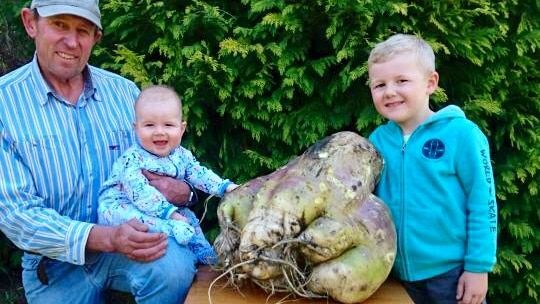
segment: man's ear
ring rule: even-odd
[[[37,34],[37,22],[39,17],[35,15],[33,11],[31,9],[27,8],[23,8],[21,11],[21,17],[25,30],[30,38],[34,38]]]
[[[96,43],[100,42],[103,35],[102,29],[101,31],[100,29],[96,27],[95,39],[95,43]]]

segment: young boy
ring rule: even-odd
[[[180,146],[181,139],[186,127],[186,122],[182,121],[182,107],[180,98],[171,88],[163,86],[151,86],[143,89],[135,103],[135,116],[134,129],[138,139],[138,143],[129,148],[114,164],[112,174],[100,190],[99,222],[110,225],[117,225],[135,218],[148,225],[151,232],[163,232],[175,238],[179,244],[187,245],[195,254],[199,263],[214,264],[217,258],[213,248],[205,238],[195,214],[187,208],[178,208],[167,201],[165,197],[152,186],[142,172],[144,170],[157,174],[170,176],[187,181],[200,190],[219,196],[234,189],[237,185],[228,180],[224,180],[198,162],[190,151]]]
[[[497,213],[494,182],[487,139],[478,126],[466,118],[462,110],[453,104],[434,113],[429,107],[429,97],[437,88],[439,76],[435,69],[435,57],[432,49],[424,40],[412,35],[396,34],[373,48],[368,59],[369,84],[376,111],[390,121],[375,130],[369,137],[385,160],[385,167],[375,193],[390,207],[395,222],[398,235],[398,249],[393,273],[401,280],[415,303],[481,303],[485,298],[488,287],[488,272],[492,271],[496,258]]]

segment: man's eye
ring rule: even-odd
[[[60,29],[65,29],[66,27],[66,26],[63,22],[59,21],[54,21],[52,24],[56,27]]]
[[[84,36],[89,36],[90,34],[90,32],[88,30],[84,29],[79,29],[78,31],[79,35]]]

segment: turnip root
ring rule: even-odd
[[[221,231],[214,244],[220,260],[220,267],[236,281],[248,278],[269,292],[290,292],[303,297],[331,297],[343,303],[356,303],[367,299],[384,282],[393,264],[396,248],[395,229],[388,210],[382,201],[372,194],[373,190],[382,170],[382,160],[369,141],[353,132],[339,132],[321,140],[283,167],[268,175],[253,179],[223,197],[218,209],[218,215]]]

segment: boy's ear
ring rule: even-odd
[[[438,87],[439,76],[437,72],[432,72],[428,77],[427,83],[428,89],[429,94],[432,94]]]

